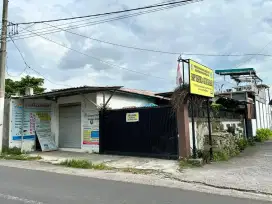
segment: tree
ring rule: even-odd
[[[14,94],[18,93],[21,95],[25,95],[25,89],[28,87],[33,88],[35,94],[43,93],[43,92],[47,89],[43,88],[44,82],[44,80],[45,79],[32,77],[28,75],[26,77],[22,77],[20,81],[14,81],[11,79],[7,79],[5,80],[6,86],[6,90],[5,95],[6,97],[10,97],[12,95],[16,95]]]

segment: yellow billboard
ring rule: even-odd
[[[189,60],[189,66],[190,86],[190,93],[193,94],[209,97],[214,97],[214,75],[213,70],[192,60]]]

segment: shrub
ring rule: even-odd
[[[272,139],[272,131],[270,129],[266,128],[261,128],[263,129],[258,129],[256,135],[256,140],[259,142],[263,142],[270,139],[271,137]]]
[[[242,139],[237,140],[237,144],[239,148],[240,151],[243,151],[248,145],[248,141],[246,139],[242,138]]]
[[[226,151],[222,150],[223,151],[217,151],[213,153],[213,160],[216,161],[227,161],[230,157],[228,153]]]

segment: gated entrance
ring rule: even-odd
[[[100,111],[100,153],[106,153],[127,155],[144,156],[174,159],[178,158],[178,141],[177,134],[178,136],[176,116],[173,112],[172,108],[168,106],[162,106],[164,107],[141,108],[137,108],[114,110]]]

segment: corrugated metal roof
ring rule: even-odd
[[[63,89],[53,90],[55,91],[46,92],[41,94],[37,94],[30,96],[24,96],[21,98],[36,98],[53,97],[72,96],[72,95],[83,94],[91,93],[103,91],[112,91],[120,89],[123,86],[107,86],[103,87],[87,86],[84,86],[80,87],[76,87]]]
[[[125,93],[135,94],[144,96],[157,98],[164,99],[168,99],[163,97],[155,95],[155,92],[143,90],[132,89],[126,88],[122,88],[122,86],[107,86],[103,87],[87,86],[83,86],[81,87],[77,87],[61,89],[54,89],[51,91],[40,94],[36,94],[31,96],[24,96],[21,98],[35,98],[54,97],[61,97],[75,95],[80,94],[84,94],[97,92],[110,91],[115,91]]]
[[[151,97],[163,99],[167,99],[164,97],[156,95],[156,93],[151,91],[143,90],[134,89],[126,88],[121,88],[117,91],[119,92],[123,92],[135,94],[146,96]]]

